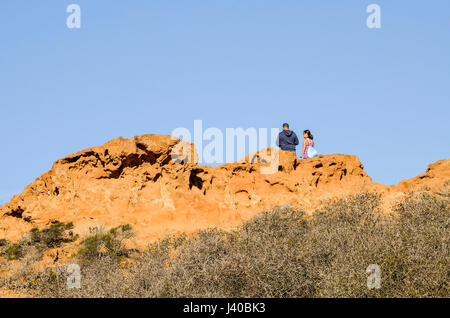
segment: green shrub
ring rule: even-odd
[[[22,258],[22,246],[19,244],[15,243],[16,244],[7,245],[9,246],[5,249],[5,253],[7,256],[9,261],[10,260],[15,260],[20,258],[21,256]]]
[[[4,239],[0,239],[0,247],[2,247],[7,246],[10,242],[8,240]]]
[[[30,231],[30,235],[28,239],[28,244],[38,246],[42,249],[47,249],[51,248],[60,247],[62,243],[66,243],[75,241],[79,237],[71,231],[74,227],[72,222],[68,223],[57,222],[57,223],[52,224],[47,228],[41,230],[34,228]]]
[[[95,259],[107,256],[111,258],[119,260],[121,258],[128,255],[130,251],[125,248],[124,241],[132,237],[133,233],[130,225],[123,225],[113,228],[106,232],[98,228],[90,228],[90,235],[81,242],[81,247],[75,255],[75,257],[84,263],[89,262]]]
[[[8,260],[13,260],[21,258],[26,255],[25,251],[32,249],[35,249],[41,256],[44,251],[48,249],[59,247],[64,243],[72,242],[76,240],[78,236],[73,234],[70,230],[74,228],[72,223],[64,223],[58,222],[51,225],[47,228],[40,230],[37,228],[33,228],[30,232],[26,234],[16,243],[11,243],[6,240],[0,240],[0,246],[4,247],[1,254],[7,255]]]

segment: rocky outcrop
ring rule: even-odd
[[[446,159],[447,160],[440,160],[434,163],[429,165],[425,173],[419,175],[411,179],[401,181],[398,185],[394,187],[395,190],[404,192],[417,190],[424,189],[428,189],[435,190],[444,187],[450,186],[450,160]]]
[[[237,162],[218,166],[198,166],[194,145],[169,136],[143,135],[129,139],[117,138],[101,146],[84,150],[56,161],[51,170],[39,177],[23,191],[0,209],[0,237],[15,239],[34,226],[43,227],[54,221],[71,222],[75,223],[75,231],[82,235],[87,233],[89,227],[102,225],[108,227],[131,223],[137,233],[136,242],[141,245],[161,236],[180,231],[189,232],[215,226],[230,228],[271,206],[285,204],[303,207],[310,212],[322,199],[364,191],[408,191],[413,186],[432,182],[441,184],[449,178],[449,160],[444,160],[431,165],[427,173],[390,188],[373,182],[356,156],[335,154],[318,156],[312,159],[300,160],[292,153],[266,148]],[[270,167],[274,167],[273,173],[266,173]]]

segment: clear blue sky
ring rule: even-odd
[[[450,55],[450,1],[376,0],[368,1],[300,0],[135,0],[131,1],[77,0],[48,0],[44,1],[2,0],[0,6],[0,101],[1,109],[0,204],[4,203],[52,166],[55,160],[88,147],[98,145],[118,136],[128,137],[146,133],[169,134],[176,127],[192,128],[194,119],[202,119],[205,127],[277,127],[287,120],[295,131],[312,129],[320,153],[353,153],[360,158],[370,176],[377,182],[392,184],[424,172],[429,163],[449,157]],[[66,27],[66,7],[72,3],[80,4],[82,11],[82,29],[72,31]],[[372,31],[366,27],[366,8],[371,2],[381,5],[382,29]]]

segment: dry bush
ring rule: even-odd
[[[36,263],[41,260],[44,252],[50,249],[60,247],[66,243],[73,242],[79,237],[72,232],[73,227],[72,223],[55,222],[49,226],[40,230],[34,227],[30,232],[24,234],[18,242],[10,242],[4,239],[0,240],[0,261],[1,269],[7,270],[7,275],[0,279],[0,287],[4,287],[11,290],[21,291],[26,291],[32,286],[36,276],[33,268]]]
[[[61,266],[49,268],[35,277],[32,286],[30,290],[35,296],[55,298],[61,297],[90,298],[106,298],[123,297],[129,292],[127,291],[130,281],[127,277],[122,265],[116,258],[108,256],[103,256],[97,259],[93,260],[88,264],[82,267],[82,278],[81,280],[82,288],[68,288],[68,279],[71,274],[67,272],[68,266]]]
[[[395,216],[386,216],[379,212],[381,200],[378,194],[363,193],[340,199],[330,200],[311,217],[305,217],[303,212],[289,207],[278,207],[265,212],[249,221],[232,233],[214,229],[200,232],[194,237],[174,237],[159,241],[132,261],[120,262],[110,257],[96,257],[82,266],[82,288],[78,290],[70,289],[65,286],[64,275],[56,275],[53,279],[41,280],[41,284],[33,287],[36,295],[46,297],[449,297],[449,207],[448,194],[412,194],[404,198],[395,208]],[[381,268],[381,289],[368,289],[366,268],[371,264],[378,264]]]

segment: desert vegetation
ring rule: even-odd
[[[81,268],[81,288],[68,289],[66,283],[68,276],[66,266],[52,267],[35,273],[25,272],[21,278],[27,284],[11,284],[11,280],[2,279],[3,286],[21,290],[35,297],[449,297],[450,261],[449,257],[450,223],[449,192],[434,193],[424,192],[407,195],[399,201],[391,213],[383,213],[382,197],[375,193],[363,193],[325,202],[312,216],[307,216],[302,210],[284,206],[265,211],[231,232],[215,229],[204,230],[193,235],[180,235],[166,238],[151,244],[144,252],[126,250],[124,242],[132,238],[132,229],[127,224],[107,231],[92,230],[90,236],[84,239],[70,262],[79,264]],[[377,264],[381,270],[381,288],[368,289],[366,268],[371,264]],[[16,257],[17,253],[10,251],[4,255]],[[15,248],[11,243],[3,242],[6,247]],[[40,237],[39,242],[48,242]]]
[[[34,228],[17,242],[10,242],[4,239],[0,239],[0,256],[7,256],[8,260],[17,260],[31,253],[35,253],[38,259],[42,257],[42,253],[49,249],[60,247],[63,243],[73,242],[79,237],[71,231],[73,228],[73,223],[69,223],[55,222],[48,227],[41,230]]]
[[[129,256],[131,250],[126,249],[123,242],[129,239],[135,234],[131,231],[131,226],[127,224],[128,225],[123,225],[110,229],[108,232],[101,228],[90,228],[90,235],[81,242],[81,247],[76,254],[73,255],[75,259],[84,264],[88,265],[92,262],[98,259],[103,259],[107,257],[117,262],[121,261],[121,258]]]

